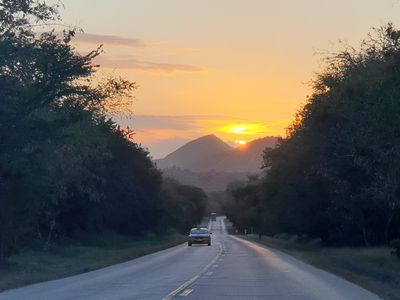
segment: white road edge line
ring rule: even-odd
[[[180,295],[179,293],[179,296],[184,297],[188,296],[192,291],[193,293],[193,289],[188,289],[184,290]]]
[[[196,281],[198,279],[218,260],[221,255],[223,251],[222,245],[220,242],[219,251],[212,261],[203,268],[200,272],[190,279],[176,289],[174,290],[161,300],[170,300]]]

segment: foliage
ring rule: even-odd
[[[169,224],[174,224],[177,230],[183,233],[187,233],[188,229],[201,223],[201,221],[207,210],[207,195],[199,188],[187,185],[184,185],[170,178],[165,178],[162,187],[161,196],[163,200],[163,206],[160,212],[161,223],[165,227]]]
[[[396,256],[400,258],[400,239],[395,239],[390,242],[390,247],[394,249],[393,252]]]
[[[100,48],[84,55],[77,53],[71,44],[76,30],[65,30],[61,36],[47,24],[60,19],[58,13],[58,2],[53,6],[37,0],[0,0],[0,249],[0,260],[25,245],[39,244],[46,250],[55,238],[72,239],[77,233],[110,230],[125,234],[136,235],[146,231],[155,231],[160,228],[159,211],[165,210],[172,214],[172,209],[165,204],[160,196],[162,180],[160,172],[155,168],[146,151],[129,139],[131,132],[119,128],[109,116],[130,104],[132,92],[136,89],[136,84],[120,78],[110,78],[102,81],[95,77],[96,67],[91,61],[101,53]],[[184,202],[184,196],[194,196],[189,201],[191,206],[197,199],[189,189],[187,193],[182,186],[179,201]],[[200,214],[189,210],[189,218]],[[164,226],[175,228],[174,223],[163,223]],[[36,28],[43,32],[38,34]]]
[[[264,151],[265,175],[259,187],[262,196],[260,201],[263,214],[257,218],[262,224],[262,231],[269,234],[284,232],[301,235],[306,234],[312,237],[319,237],[328,242],[351,244],[377,244],[386,243],[400,234],[400,130],[400,33],[390,24],[376,30],[362,43],[360,49],[348,48],[327,58],[327,68],[315,78],[313,85],[313,93],[288,130],[288,137],[282,141],[276,149]],[[248,213],[255,208],[250,198],[259,198],[259,191],[246,193],[242,197],[234,191],[232,201],[241,201]],[[238,215],[243,213],[243,209],[232,213]]]
[[[251,228],[255,229],[257,232],[261,230],[262,224],[262,214],[260,182],[259,178],[254,176],[249,178],[247,183],[243,182],[233,182],[227,186],[227,191],[230,196],[231,194],[231,199],[223,203],[223,209],[236,228],[242,232],[246,229],[250,233]]]

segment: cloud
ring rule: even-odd
[[[101,66],[106,68],[129,69],[135,69],[147,71],[160,71],[169,73],[176,72],[199,72],[204,70],[201,67],[185,64],[164,63],[141,60],[124,56],[119,58],[108,58],[104,55],[96,58],[95,62]]]
[[[100,45],[100,44],[117,46],[138,47],[142,48],[147,47],[146,43],[139,39],[131,38],[127,38],[118,36],[110,35],[105,35],[85,33],[77,33],[73,41],[80,43],[93,44]]]
[[[145,48],[148,50],[156,50],[165,52],[184,53],[194,53],[202,51],[200,48],[190,47],[173,47],[169,46],[164,42],[145,41],[141,39],[124,37],[113,35],[106,35],[89,33],[85,33],[77,32],[73,40],[78,44],[83,44],[112,46],[116,47],[120,46],[125,47],[141,48]],[[59,32],[60,37],[63,35]]]
[[[152,115],[138,115],[132,116],[119,115],[114,116],[114,120],[123,127],[129,126],[135,133],[134,139],[136,141],[149,149],[151,154],[155,158],[160,158],[164,157],[171,152],[175,150],[187,142],[202,135],[205,129],[201,122],[205,119],[209,118],[211,116],[168,116],[164,115],[160,116]]]
[[[124,127],[128,126],[139,133],[153,131],[164,132],[173,132],[181,136],[188,134],[199,133],[203,134],[207,133],[215,133],[223,135],[243,135],[242,129],[246,131],[246,135],[250,136],[277,135],[281,132],[282,127],[286,127],[290,123],[290,119],[275,120],[270,122],[251,122],[250,120],[231,116],[217,115],[139,115],[129,116],[120,114],[113,117],[116,122]]]
[[[180,147],[185,143],[196,138],[209,134],[215,134],[228,143],[233,144],[231,141],[237,140],[239,135],[229,132],[225,132],[218,130],[223,126],[231,124],[241,124],[248,123],[260,125],[265,129],[253,134],[249,134],[246,138],[239,138],[247,141],[270,135],[279,135],[279,131],[283,127],[287,126],[287,120],[277,120],[267,123],[255,123],[255,121],[236,117],[216,115],[178,115],[174,116],[166,115],[137,115],[133,116],[117,115],[113,119],[123,127],[129,126],[136,133],[135,140],[139,143],[148,148],[151,154],[155,158],[161,158]]]
[[[132,117],[130,116],[119,115],[114,117],[115,121],[123,126],[128,126],[131,128],[141,129],[164,130],[174,130],[191,131],[204,130],[204,121],[221,120],[236,120],[236,118],[231,117],[227,116],[209,115],[180,115],[176,116],[162,115],[136,115]]]
[[[203,68],[195,65],[169,62],[158,62],[151,59],[139,59],[131,55],[133,49],[129,48],[135,48],[135,54],[147,57],[156,53],[159,58],[160,54],[164,54],[172,52],[176,54],[181,59],[183,53],[191,53],[200,51],[200,49],[187,47],[175,48],[171,48],[160,42],[152,42],[144,41],[140,39],[123,37],[114,35],[107,35],[87,33],[81,33],[77,32],[73,40],[78,48],[82,46],[89,45],[89,47],[104,45],[107,51],[95,59],[95,63],[105,68],[139,70],[156,73],[167,73],[169,74],[177,72],[191,73],[204,71]],[[80,50],[88,51],[84,47]],[[61,37],[63,33],[58,33]]]

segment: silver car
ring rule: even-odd
[[[209,247],[211,244],[211,232],[206,228],[200,228],[196,227],[198,228],[192,228],[190,231],[188,239],[188,246],[192,246],[192,244],[207,244]]]

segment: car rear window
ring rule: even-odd
[[[198,229],[192,229],[191,232],[191,234],[208,234],[208,230]]]

